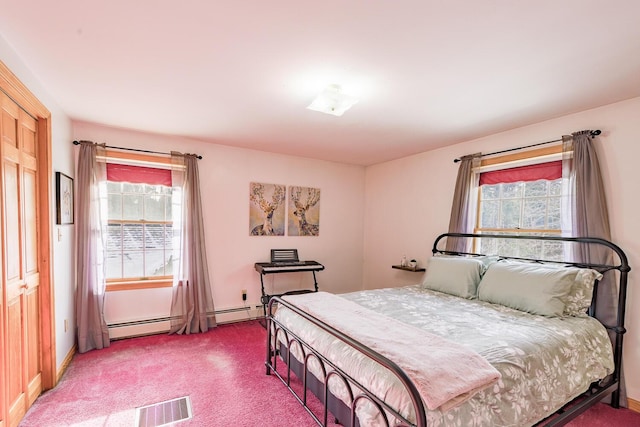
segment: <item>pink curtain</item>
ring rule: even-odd
[[[207,263],[205,244],[204,221],[203,222],[197,156],[189,154],[172,153],[174,197],[173,209],[174,251],[174,282],[171,309],[171,324],[170,333],[185,334],[205,332],[210,328],[215,327],[216,323]]]
[[[83,353],[93,349],[101,349],[110,346],[109,333],[103,314],[105,290],[104,240],[106,234],[104,216],[106,212],[106,201],[102,196],[100,187],[106,185],[106,177],[105,164],[97,162],[96,158],[99,152],[103,155],[104,148],[87,141],[81,141],[76,181],[77,237],[77,267],[76,312],[78,343],[78,352]]]

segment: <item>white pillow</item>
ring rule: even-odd
[[[507,306],[519,310],[546,316],[562,316],[565,309],[565,299],[574,283],[578,269],[574,268],[563,268],[551,267],[539,264],[512,262],[498,262],[490,265],[483,277],[478,287],[478,299]]]
[[[425,288],[466,298],[471,299],[475,298],[477,294],[477,287],[485,268],[482,261],[474,258],[442,256],[435,256],[429,259],[423,284]]]

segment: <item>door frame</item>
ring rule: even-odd
[[[11,71],[4,63],[0,60],[0,90],[36,119],[37,124],[38,208],[38,215],[39,221],[38,232],[40,251],[39,259],[40,291],[40,335],[41,339],[40,356],[42,371],[42,385],[44,390],[51,389],[56,385],[57,377],[55,326],[55,305],[53,283],[52,220],[51,197],[52,193],[51,136],[51,113],[37,98]]]

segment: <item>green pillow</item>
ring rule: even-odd
[[[436,256],[429,259],[423,284],[425,288],[469,299],[475,298],[477,294],[477,287],[485,268],[482,261],[474,258],[441,256]]]
[[[604,276],[596,270],[590,269],[582,268],[578,269],[574,283],[569,292],[564,299],[565,304],[564,315],[578,317],[587,317],[587,311],[591,304],[593,293],[594,284],[596,280],[599,280]]]
[[[483,277],[478,287],[478,299],[489,302],[499,304],[530,313],[552,317],[557,316],[562,316],[565,308],[565,299],[574,283],[578,269],[572,268],[561,268],[529,263],[507,262],[497,262],[490,265]]]

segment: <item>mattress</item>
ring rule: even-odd
[[[340,295],[345,299],[376,312],[380,322],[390,319],[437,335],[467,347],[479,354],[501,373],[501,379],[491,386],[481,390],[463,403],[450,409],[427,410],[427,422],[431,426],[530,426],[560,409],[563,405],[588,389],[590,384],[613,373],[614,365],[611,344],[605,328],[596,319],[585,317],[544,317],[477,300],[468,300],[416,286],[363,291]],[[395,408],[410,421],[415,419],[407,394],[402,390],[394,390],[395,386],[382,367],[373,363],[363,363],[362,359],[344,344],[331,337],[284,307],[279,307],[274,317],[322,354],[338,360],[348,374],[356,373],[358,380],[384,400],[393,400]],[[358,406],[357,413],[362,426],[384,425],[381,418],[371,404]],[[332,393],[348,404],[349,398],[344,385],[337,381],[329,384]],[[310,362],[310,372],[321,378],[318,365]],[[299,357],[299,352],[294,347],[291,354]],[[286,298],[295,305],[295,296]]]

